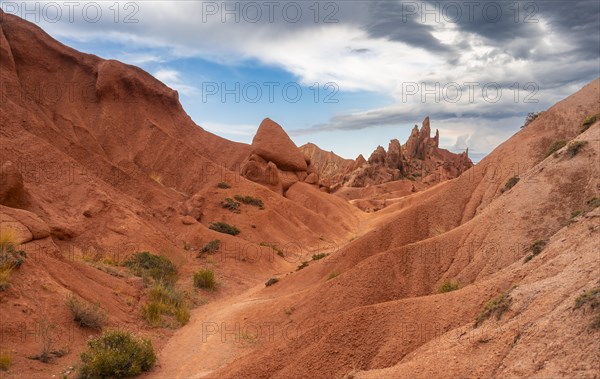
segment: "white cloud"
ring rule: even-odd
[[[193,86],[186,84],[180,76],[180,72],[170,69],[164,68],[160,69],[154,73],[154,77],[156,78],[168,86],[178,91],[179,93],[190,96],[196,94],[199,90]]]

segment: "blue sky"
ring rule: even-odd
[[[440,128],[441,146],[457,152],[467,148],[476,161],[518,130],[528,112],[543,110],[600,75],[600,3],[594,0],[558,1],[497,1],[485,0],[472,5],[463,2],[409,1],[309,1],[246,2],[181,1],[109,2],[29,2],[24,10],[21,2],[0,1],[5,12],[15,14],[36,23],[54,37],[78,50],[140,66],[179,93],[184,108],[200,126],[225,138],[249,143],[261,120],[268,116],[282,125],[298,145],[311,142],[348,158],[354,158],[360,153],[367,156],[379,145],[387,146],[390,139],[406,140],[413,126],[430,115],[433,129]],[[223,88],[231,91],[223,98]]]

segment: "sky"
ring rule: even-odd
[[[600,75],[600,2],[596,0],[490,1],[124,1],[0,1],[2,9],[37,24],[56,39],[78,50],[140,67],[177,91],[185,111],[203,128],[231,140],[250,143],[260,122],[267,116],[282,125],[297,145],[311,142],[344,157],[368,156],[379,145],[386,146],[395,137],[403,144],[414,126],[430,115],[432,129],[440,129],[440,146],[459,153],[469,147],[469,154],[476,162],[520,129],[528,112],[543,111]]]

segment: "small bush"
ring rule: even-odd
[[[201,269],[194,274],[193,277],[194,286],[198,288],[208,289],[212,290],[216,287],[216,283],[213,271],[209,269]]]
[[[583,213],[584,212],[580,210],[576,210],[571,212],[571,216],[570,218],[572,219],[577,217]]]
[[[593,115],[588,117],[582,122],[582,127],[581,132],[585,132],[592,124],[596,122],[597,118],[597,115]]]
[[[217,184],[217,187],[221,189],[227,189],[231,188],[231,187],[228,183],[224,182],[221,182]]]
[[[548,149],[545,155],[545,159],[546,158],[555,153],[559,150],[563,148],[567,143],[567,141],[563,140],[558,140],[560,141],[555,141]]]
[[[236,227],[223,222],[217,222],[215,223],[210,223],[209,228],[210,229],[221,233],[228,234],[234,236],[238,235],[241,231]]]
[[[566,153],[569,158],[571,158],[578,154],[582,148],[588,144],[588,142],[586,141],[576,141],[569,143],[569,144],[567,148]]]
[[[267,287],[275,284],[280,280],[277,278],[271,278],[265,283],[265,287],[266,285]]]
[[[537,240],[531,245],[529,249],[531,252],[531,254],[527,256],[524,260],[525,263],[529,261],[539,254],[546,247],[547,243],[547,241],[543,240]]]
[[[8,370],[10,367],[12,360],[10,353],[0,352],[0,370],[3,371],[8,371]]]
[[[596,329],[600,328],[600,287],[596,287],[578,296],[575,301],[574,309],[578,309],[586,305],[590,307],[592,311],[594,311],[597,313],[594,317],[591,324],[592,328]]]
[[[576,298],[575,302],[574,309],[577,309],[587,304],[589,304],[592,309],[596,308],[596,307],[600,306],[600,287],[596,287],[584,293]]]
[[[438,292],[441,293],[446,293],[454,291],[459,289],[460,287],[459,283],[451,280],[447,280],[443,282],[443,283],[440,287]]]
[[[88,341],[88,350],[81,354],[81,360],[82,362],[80,374],[81,378],[120,378],[134,376],[138,375],[143,372],[148,371],[154,367],[156,358],[151,341],[147,339],[136,338],[128,332],[122,331],[107,331],[97,338],[93,338]]]
[[[336,278],[340,273],[336,271],[334,271],[330,273],[327,279],[328,280],[330,280]]]
[[[586,202],[586,203],[590,209],[591,210],[592,210],[600,206],[600,199],[596,197],[594,197],[592,198]]]
[[[285,255],[283,251],[278,247],[274,244],[266,242],[262,242],[258,245],[260,246],[264,246],[269,247],[274,251],[276,252],[278,256],[283,257],[285,257]]]
[[[508,179],[504,187],[501,191],[502,192],[508,191],[518,183],[520,179],[518,176],[515,176]]]
[[[107,319],[106,312],[97,304],[91,304],[78,300],[74,295],[69,295],[67,298],[65,303],[71,312],[74,320],[78,323],[80,327],[88,327],[96,330],[100,330],[105,326]]]
[[[530,112],[526,117],[524,124],[521,128],[523,128],[527,126],[541,115],[544,112]]]
[[[13,270],[17,269],[24,263],[27,256],[25,251],[17,249],[17,239],[16,234],[11,228],[5,228],[0,231],[0,291],[6,290],[11,286],[10,281]]]
[[[124,262],[124,265],[130,269],[134,274],[147,280],[151,279],[155,282],[173,283],[177,281],[178,274],[176,266],[167,258],[147,252],[138,252]]]
[[[475,321],[475,328],[479,325],[484,321],[488,319],[492,316],[496,316],[496,320],[500,320],[501,316],[509,309],[512,302],[512,298],[508,292],[504,292],[492,299],[487,302],[484,306],[484,308],[476,318]]]
[[[151,326],[156,327],[169,326],[176,327],[185,325],[189,319],[189,312],[183,298],[183,295],[179,292],[170,284],[158,283],[152,287],[148,295],[148,301],[142,308],[142,316]],[[164,319],[163,316],[168,316],[174,318],[176,322],[170,319]]]
[[[308,262],[305,261],[303,262],[297,267],[296,271],[302,270],[303,269],[309,266]]]
[[[315,260],[319,260],[328,256],[330,254],[323,253],[320,253],[312,255],[312,260],[317,261]]]
[[[252,205],[257,207],[260,209],[264,209],[264,204],[262,200],[260,199],[249,196],[234,195],[235,200],[248,205]]]
[[[221,241],[217,239],[209,241],[204,247],[203,246],[199,252],[201,254],[210,254],[214,253],[218,251],[220,247]]]
[[[153,172],[149,174],[149,177],[153,180],[159,184],[162,184],[163,182],[163,178],[161,174],[156,172]]]
[[[226,198],[221,204],[222,207],[234,213],[240,213],[240,203],[230,198]]]

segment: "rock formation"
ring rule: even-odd
[[[261,123],[251,145],[252,151],[241,166],[241,175],[250,180],[263,185],[278,193],[283,194],[294,184],[298,182],[304,182],[318,186],[319,178],[311,162],[294,143],[280,125],[266,117]]]
[[[311,144],[304,145],[300,148],[309,157],[316,167],[335,166],[338,171],[320,170],[320,182],[322,186],[326,186],[335,191],[343,186],[348,187],[364,187],[403,179],[410,180],[419,180],[429,184],[433,184],[456,177],[474,165],[468,157],[468,151],[458,154],[439,148],[439,130],[432,139],[429,117],[425,117],[420,130],[416,124],[404,146],[396,139],[391,140],[386,151],[383,146],[378,146],[367,160],[361,155],[355,160],[346,160],[332,153],[328,153]]]

